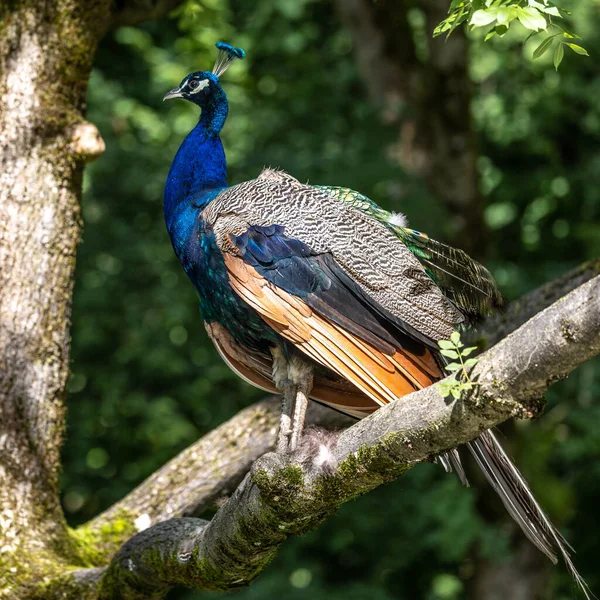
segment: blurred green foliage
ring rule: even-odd
[[[354,65],[350,35],[340,24],[330,3],[316,0],[204,1],[201,6],[188,3],[171,19],[116,31],[101,44],[89,90],[89,118],[98,125],[108,146],[105,155],[85,171],[83,207],[85,230],[79,253],[73,317],[73,373],[69,387],[68,435],[64,450],[63,500],[69,521],[80,524],[110,505],[176,453],[262,395],[233,376],[214,351],[203,330],[193,290],[173,254],[162,220],[162,191],[169,165],[182,139],[197,120],[197,109],[186,102],[161,103],[162,95],[191,71],[213,67],[216,40],[224,39],[245,48],[248,57],[226,72],[224,86],[230,98],[230,115],[223,135],[232,183],[255,177],[264,165],[281,166],[303,181],[356,188],[387,207],[406,213],[414,226],[447,241],[452,235],[445,209],[421,182],[404,174],[386,152],[398,133],[381,122]],[[509,300],[600,254],[600,80],[594,61],[570,56],[557,75],[550,52],[533,62],[533,46],[522,49],[517,24],[503,38],[484,44],[474,39],[470,72],[477,93],[472,108],[480,144],[479,165],[489,243],[486,260]],[[465,489],[434,465],[420,465],[396,482],[347,505],[315,533],[288,541],[273,564],[250,589],[237,592],[236,598],[420,599],[449,600],[464,597],[474,570],[474,552],[498,561],[510,560],[510,529],[486,522],[477,511],[480,488]],[[596,360],[551,389],[547,413],[538,423],[518,423],[514,432],[516,458],[543,503],[578,550],[577,563],[593,590],[600,591],[595,528],[590,526],[600,495],[600,431],[600,379]],[[597,2],[577,4],[574,25],[592,56],[600,55],[600,19]],[[554,598],[573,598],[569,577],[561,566],[553,571]],[[175,591],[169,598],[209,598],[215,594]]]

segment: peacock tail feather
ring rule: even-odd
[[[349,188],[330,186],[314,186],[340,201],[344,202],[386,225],[405,245],[417,258],[427,273],[462,312],[471,317],[487,316],[492,314],[502,307],[504,300],[492,275],[485,267],[467,255],[464,251],[441,243],[431,238],[426,234],[408,227],[403,216],[384,210],[369,198]]]

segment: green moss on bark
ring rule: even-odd
[[[97,528],[92,528],[84,526],[74,530],[69,530],[69,534],[74,550],[73,563],[86,567],[97,567],[107,565],[113,555],[123,543],[137,533],[134,523],[134,516],[127,511],[122,510],[110,521],[103,524]]]

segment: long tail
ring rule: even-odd
[[[455,472],[462,484],[466,487],[470,487],[470,485],[463,467],[459,453],[457,449],[454,449],[446,453],[442,454],[437,457],[437,462],[439,462],[447,473]]]
[[[532,543],[547,556],[555,565],[557,561],[557,553],[560,553],[570,573],[588,600],[595,598],[588,586],[576,569],[570,555],[573,549],[550,520],[536,500],[524,478],[508,456],[492,432],[488,430],[467,445],[486,478],[497,493],[509,513]]]

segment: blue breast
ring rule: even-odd
[[[224,260],[213,233],[202,218],[201,211],[227,186],[225,157],[221,142],[217,135],[208,135],[201,121],[188,136],[180,148],[171,167],[165,188],[164,205],[165,219],[174,250],[200,297],[200,308],[203,319],[208,322],[217,322],[226,328],[238,342],[252,349],[266,350],[267,345],[276,339],[276,335],[260,318],[257,313],[237,296],[230,287]]]

